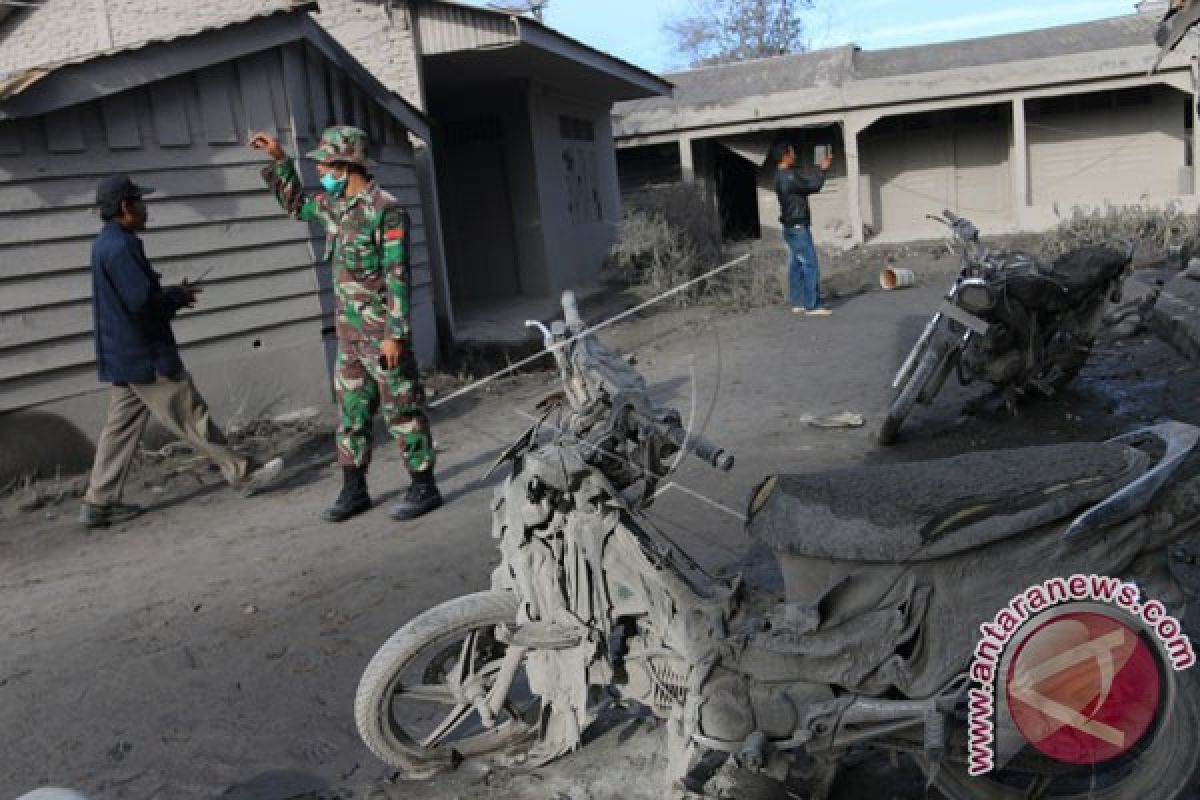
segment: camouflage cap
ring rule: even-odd
[[[350,126],[332,126],[324,130],[317,148],[307,153],[308,157],[319,162],[356,164],[365,168],[375,166],[375,162],[367,157],[367,134],[361,129]]]

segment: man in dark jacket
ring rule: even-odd
[[[775,179],[775,187],[781,213],[780,220],[783,227],[783,234],[789,250],[789,278],[790,300],[793,312],[813,316],[828,316],[831,312],[822,305],[818,259],[811,232],[811,214],[808,196],[820,192],[824,185],[826,174],[832,165],[832,156],[827,153],[818,165],[819,169],[797,168],[795,148],[790,144],[783,144],[779,149]]]
[[[260,467],[229,449],[219,428],[210,419],[208,409],[181,362],[170,321],[181,308],[193,306],[201,289],[185,280],[181,286],[163,288],[145,256],[137,231],[144,230],[148,216],[142,197],[154,190],[133,184],[125,174],[104,178],[97,186],[96,201],[105,224],[93,246],[91,260],[96,353],[99,380],[112,384],[108,416],[97,443],[95,460],[81,510],[81,522],[89,528],[102,527],[140,514],[141,508],[119,502],[138,442],[151,414],[170,432],[216,463],[226,480],[246,496],[274,485],[283,470],[282,460],[277,458]]]

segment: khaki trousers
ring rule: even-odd
[[[99,438],[85,502],[96,505],[108,505],[119,502],[141,436],[152,414],[172,434],[212,460],[219,468],[226,481],[235,486],[246,477],[249,467],[248,460],[229,449],[223,434],[211,419],[207,405],[194,386],[190,375],[186,374],[178,381],[159,376],[152,384],[112,385],[108,415]]]

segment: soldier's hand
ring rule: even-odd
[[[400,365],[404,352],[404,346],[402,341],[393,339],[388,339],[383,341],[381,346],[382,360],[386,369],[395,369]]]
[[[248,144],[252,149],[265,151],[273,160],[279,161],[286,158],[286,154],[280,145],[277,138],[266,132],[258,132],[253,134]]]

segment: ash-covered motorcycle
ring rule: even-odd
[[[700,793],[721,760],[781,781],[798,758],[812,777],[805,797],[826,798],[843,752],[865,744],[910,756],[950,798],[1175,798],[1186,788],[1200,760],[1200,695],[1190,673],[1161,669],[1159,714],[1120,757],[1085,766],[1045,758],[1028,746],[1003,751],[996,771],[982,778],[968,777],[967,687],[980,626],[1027,586],[1074,573],[1119,576],[1173,610],[1182,598],[1168,567],[1167,546],[1200,528],[1200,429],[1171,422],[1108,442],[1057,445],[972,454],[938,461],[769,477],[752,493],[747,528],[772,553],[783,576],[783,596],[705,570],[641,513],[678,460],[687,452],[722,470],[733,466],[732,455],[688,428],[679,412],[653,403],[642,375],[586,332],[570,297],[564,298],[565,322],[544,333],[563,382],[541,421],[523,434],[499,459],[512,470],[494,494],[491,532],[501,553],[488,590],[455,598],[416,616],[383,644],[363,673],[354,706],[362,739],[380,759],[411,777],[426,776],[470,760],[534,768],[581,746],[586,731],[606,704],[638,704],[666,722],[668,773],[677,794]]]
[[[1049,397],[1065,388],[1084,366],[1102,324],[1106,300],[1119,301],[1122,284],[1132,263],[1133,247],[1085,246],[1064,254],[1048,266],[1021,252],[993,252],[981,244],[977,226],[947,210],[940,216],[927,216],[947,226],[960,253],[960,273],[893,379],[894,397],[878,432],[878,441],[886,446],[895,442],[906,418],[917,404],[930,405],[953,372],[963,386],[983,380],[1002,390],[1007,407],[1013,409],[1019,396],[1038,393]]]

